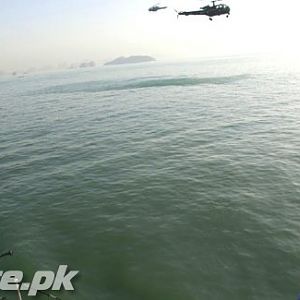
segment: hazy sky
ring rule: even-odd
[[[185,60],[207,56],[216,56],[268,52],[274,52],[285,55],[300,54],[299,38],[300,18],[299,19],[300,0],[267,0],[225,0],[224,2],[231,6],[232,13],[228,20],[223,16],[215,18],[213,22],[209,21],[207,17],[200,16],[180,17],[178,21],[174,10],[196,9],[209,2],[194,0],[177,0],[163,1],[159,3],[169,5],[169,9],[155,13],[150,13],[146,10],[158,1],[140,0],[0,0],[0,70],[10,71],[16,69],[82,62],[86,60],[94,60],[99,63],[121,56],[136,54],[150,55],[163,60],[167,59],[172,60],[178,59]]]

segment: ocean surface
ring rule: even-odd
[[[23,270],[28,280],[38,270],[57,270],[59,264],[67,264],[71,270],[80,270],[80,275],[74,282],[75,292],[53,292],[64,300],[101,300],[296,300],[300,289],[300,68],[252,57],[210,59],[196,62],[169,64],[156,63],[126,66],[102,67],[0,79],[0,252],[13,248],[15,255],[0,260],[0,270]],[[16,294],[9,293],[7,299],[16,299]]]

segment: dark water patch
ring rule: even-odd
[[[157,78],[153,77],[145,78],[140,78],[122,81],[92,81],[76,83],[61,85],[52,86],[42,90],[40,93],[45,94],[54,94],[77,93],[94,93],[106,91],[114,91],[127,90],[147,88],[156,88],[177,86],[182,87],[186,86],[209,85],[222,85],[231,84],[241,80],[244,80],[250,78],[250,74],[243,74],[239,75],[230,76],[214,77],[205,77],[201,78],[197,77],[187,77],[165,78]]]

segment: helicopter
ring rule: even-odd
[[[148,9],[148,11],[153,12],[157,12],[159,10],[165,9],[168,7],[166,6],[159,6],[159,4],[157,4],[153,6]]]
[[[192,15],[204,15],[208,16],[210,21],[214,20],[212,18],[215,16],[226,15],[227,19],[229,17],[230,13],[230,8],[228,5],[224,4],[218,4],[216,5],[215,3],[223,0],[214,0],[210,2],[212,2],[212,5],[207,5],[203,7],[200,8],[200,10],[194,11],[185,11],[177,12],[179,17],[181,15],[187,16]]]

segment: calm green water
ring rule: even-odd
[[[71,269],[79,269],[81,274],[75,283],[75,293],[57,293],[62,299],[145,300],[186,300],[297,299],[300,287],[300,72],[292,68],[283,68],[252,59],[221,60],[169,65],[155,64],[124,67],[112,67],[0,80],[0,250],[15,249],[15,257],[1,260],[1,269],[22,269],[29,277],[37,270],[49,269],[55,271],[59,264],[68,264]],[[15,299],[15,294],[9,294],[10,299]]]

